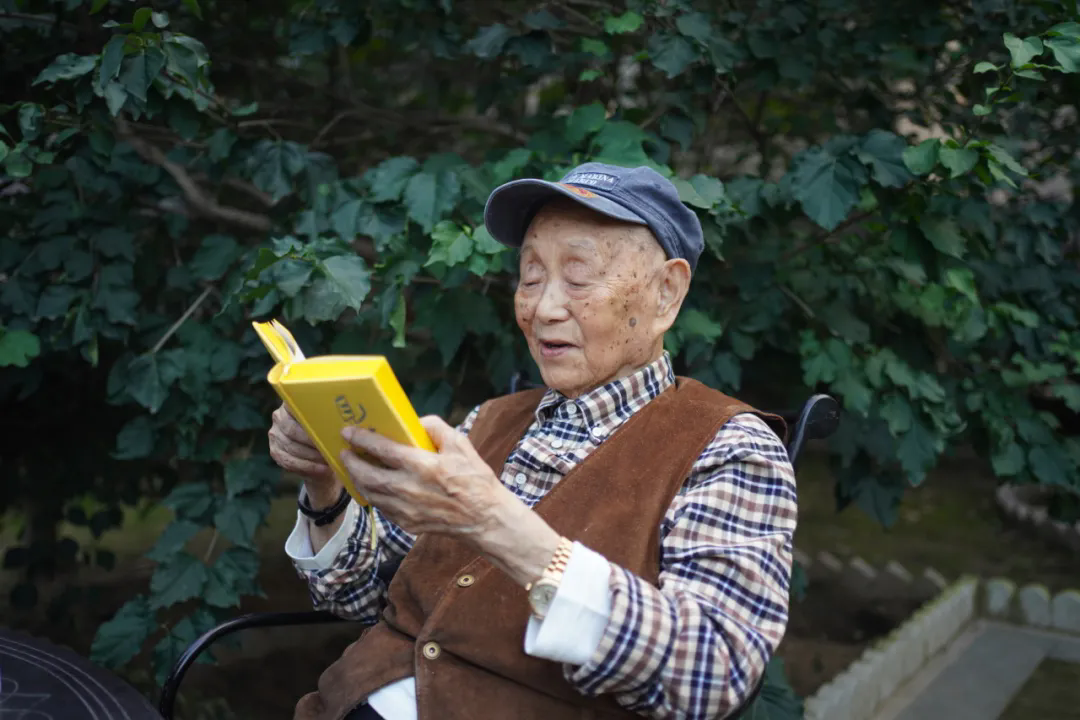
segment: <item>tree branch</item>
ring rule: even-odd
[[[269,216],[236,208],[222,206],[201,187],[195,181],[184,167],[168,159],[162,150],[146,140],[135,135],[122,117],[116,117],[115,122],[119,137],[128,142],[144,160],[161,168],[170,175],[180,188],[188,204],[199,213],[207,217],[262,233],[270,232],[275,225]]]

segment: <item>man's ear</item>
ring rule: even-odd
[[[663,325],[663,332],[670,328],[674,321],[688,292],[691,276],[691,270],[687,260],[680,258],[666,260],[657,277],[658,284],[656,297],[657,305],[657,321]]]

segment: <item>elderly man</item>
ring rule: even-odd
[[[515,296],[516,319],[548,389],[519,393],[481,404],[456,430],[434,416],[422,420],[439,452],[414,450],[363,430],[346,434],[351,445],[381,462],[376,466],[349,452],[344,458],[354,485],[377,509],[378,541],[372,548],[366,513],[359,512],[286,409],[277,410],[270,434],[272,455],[282,467],[305,476],[298,521],[285,549],[308,581],[315,606],[373,623],[297,705],[295,718],[331,719],[656,717],[716,718],[732,712],[751,693],[785,631],[796,504],[794,476],[782,441],[783,423],[690,379],[675,377],[663,341],[685,298],[703,243],[701,226],[669,181],[652,170],[588,163],[555,183],[527,178],[495,189],[485,209],[485,225],[498,241],[520,249],[520,277]],[[388,588],[376,573],[379,565],[405,557]]]

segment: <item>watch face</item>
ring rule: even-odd
[[[529,601],[535,613],[540,616],[545,615],[555,596],[558,586],[550,581],[540,580],[529,590]]]

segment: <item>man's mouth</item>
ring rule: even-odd
[[[550,357],[559,355],[575,347],[573,344],[559,341],[540,341],[539,344],[541,349],[542,355]]]

